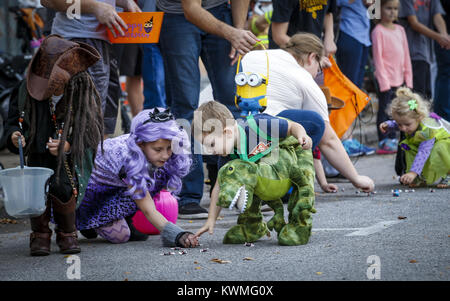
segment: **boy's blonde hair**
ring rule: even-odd
[[[218,125],[223,129],[227,126],[227,120],[230,125],[230,120],[235,121],[234,117],[229,109],[224,105],[216,101],[209,101],[209,102],[202,104],[194,113],[192,124],[192,133],[193,135],[201,133],[204,135],[212,133]],[[205,129],[204,124],[208,121],[214,121],[212,127]]]
[[[324,46],[322,42],[316,35],[309,33],[297,33],[291,37],[289,41],[281,48],[288,52],[292,55],[299,61],[304,63],[304,61],[309,54],[313,53],[317,54],[320,59],[324,54]]]
[[[405,87],[397,88],[396,94],[396,98],[392,102],[390,107],[390,111],[391,117],[393,113],[399,116],[405,116],[409,118],[421,121],[423,118],[428,117],[429,113],[429,107],[428,103],[424,101],[422,97],[418,94],[412,92],[409,88]]]

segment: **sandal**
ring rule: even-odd
[[[414,183],[410,183],[409,186],[411,188],[415,188],[426,187],[427,185],[425,181],[419,177],[418,177],[412,182]]]
[[[441,179],[441,180],[436,186],[436,188],[444,189],[449,188],[450,177],[448,174],[447,177]]]

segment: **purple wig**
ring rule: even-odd
[[[124,167],[127,176],[125,182],[131,187],[127,192],[128,195],[132,195],[134,199],[145,197],[147,191],[152,195],[165,188],[177,194],[181,189],[182,183],[181,179],[189,173],[192,162],[190,150],[190,141],[186,132],[173,119],[163,122],[154,122],[150,120],[149,113],[154,110],[144,110],[137,115],[132,119],[130,134],[126,142],[129,152],[125,160]],[[156,141],[159,139],[171,140],[172,155],[163,166],[155,170],[151,168],[151,164],[147,159],[144,153],[138,145],[139,143]]]

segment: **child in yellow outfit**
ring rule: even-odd
[[[412,187],[420,186],[424,184],[431,185],[438,181],[437,188],[448,188],[449,183],[450,163],[450,123],[434,113],[429,113],[427,105],[418,94],[413,93],[409,88],[399,88],[396,93],[396,97],[393,101],[391,107],[391,115],[394,120],[387,121],[380,124],[380,130],[384,133],[391,130],[398,129],[406,134],[406,139],[400,142],[401,147],[405,154],[407,168],[407,172],[401,176],[400,180],[402,184]]]

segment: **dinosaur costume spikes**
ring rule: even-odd
[[[307,243],[311,234],[312,222],[311,213],[315,213],[314,204],[314,171],[312,154],[310,150],[303,150],[295,137],[289,137],[280,141],[279,152],[273,152],[269,155],[260,159],[258,163],[252,163],[237,159],[229,162],[220,169],[218,176],[220,188],[218,206],[233,209],[236,205],[241,213],[238,218],[237,225],[233,226],[225,235],[223,243],[228,244],[239,244],[247,242],[255,242],[274,228],[278,234],[279,245],[298,245]],[[276,212],[270,221],[266,224],[261,213],[261,206],[265,202]],[[293,191],[289,199],[288,208],[289,214],[288,225],[284,219],[284,209],[281,199],[288,191],[292,185]]]

